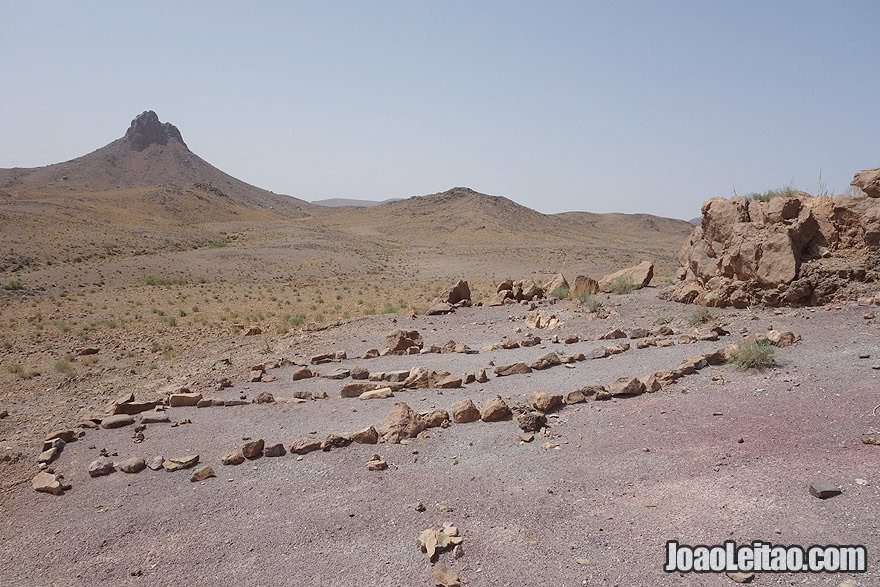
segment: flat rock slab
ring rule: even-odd
[[[811,494],[820,499],[827,499],[841,494],[842,492],[839,487],[829,482],[818,480],[820,481],[813,481],[810,485],[809,489]]]
[[[106,429],[111,429],[123,427],[134,423],[134,419],[131,415],[123,414],[110,416],[102,420],[101,426]]]
[[[175,471],[192,467],[199,462],[199,455],[189,455],[185,456],[171,458],[164,460],[163,465],[162,465],[166,471]]]

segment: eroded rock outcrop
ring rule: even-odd
[[[780,196],[764,202],[738,197],[727,199],[718,197],[707,200],[702,207],[702,221],[680,251],[679,283],[660,292],[661,298],[710,306],[745,306],[758,303],[772,306],[820,304],[843,299],[853,299],[875,293],[880,276],[880,200],[864,195],[814,196],[801,192],[791,196]],[[867,190],[873,190],[874,183],[860,171],[853,183]]]

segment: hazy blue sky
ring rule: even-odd
[[[815,191],[820,168],[829,188],[844,191],[855,171],[880,164],[880,2],[680,1],[626,2],[238,2],[22,2],[2,0],[0,16],[0,167],[44,165],[81,155],[122,136],[133,116],[148,108],[179,127],[190,149],[221,169],[258,186],[308,199],[343,197],[382,199],[430,193],[460,185],[509,198],[545,212],[568,210],[643,212],[686,218],[697,216],[702,199],[789,184]]]

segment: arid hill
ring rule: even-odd
[[[329,228],[369,238],[389,239],[398,246],[414,249],[426,265],[458,265],[461,275],[467,275],[468,268],[479,267],[480,272],[495,271],[498,276],[520,276],[525,272],[555,272],[555,268],[567,268],[574,272],[603,274],[644,258],[656,259],[662,279],[670,278],[677,263],[675,252],[693,228],[689,222],[643,214],[598,214],[583,212],[544,214],[502,197],[486,195],[464,187],[456,187],[444,192],[397,201],[355,210],[324,212],[313,211],[311,222],[321,223]]]
[[[206,245],[225,237],[215,223],[266,221],[302,218],[311,205],[305,201],[263,190],[230,176],[209,164],[188,149],[178,129],[170,123],[161,123],[154,112],[148,111],[136,116],[123,137],[89,154],[66,162],[35,168],[0,169],[0,226],[4,235],[0,271],[50,263],[78,262],[90,258],[186,249]]]
[[[238,206],[263,208],[278,214],[291,213],[302,216],[299,210],[311,206],[307,202],[261,189],[237,179],[209,164],[188,149],[177,127],[169,123],[161,123],[154,111],[146,111],[134,118],[124,136],[93,152],[69,161],[36,168],[0,169],[0,189],[11,195],[31,193],[105,193],[117,190],[141,190],[146,188],[171,189],[181,199],[205,197],[222,206],[215,214],[223,215],[227,208]],[[178,213],[185,204],[181,203],[173,213]],[[202,220],[211,221],[217,219],[208,215]],[[157,197],[156,204],[162,204],[163,198]]]

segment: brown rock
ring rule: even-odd
[[[379,435],[373,425],[353,433],[350,437],[353,442],[360,444],[377,444],[379,437]]]
[[[645,287],[650,284],[653,276],[653,262],[649,261],[643,261],[637,265],[630,267],[602,277],[598,282],[598,286],[601,291],[606,292],[610,291],[609,286],[617,279],[621,277],[628,277],[632,279],[633,283],[636,288]]]
[[[402,439],[414,437],[425,429],[425,422],[421,417],[406,404],[402,402],[398,402],[393,405],[390,412],[386,417],[383,423],[381,430],[382,437],[388,442],[393,443],[399,443]]]
[[[436,587],[461,587],[461,581],[459,576],[445,565],[440,564],[433,567],[431,572],[432,578]]]
[[[63,489],[61,484],[56,475],[45,472],[39,472],[32,480],[32,487],[35,491],[40,492],[49,493],[53,495],[63,495]]]
[[[449,420],[449,415],[446,410],[440,409],[436,409],[419,414],[425,424],[425,428],[445,427],[448,426]]]
[[[625,396],[638,395],[645,392],[645,385],[638,378],[623,377],[618,378],[608,385],[607,390],[612,396]]]
[[[386,461],[378,457],[378,455],[374,455],[374,458],[372,458],[367,462],[367,466],[368,470],[373,471],[380,471],[388,469],[388,465]]]
[[[212,477],[216,477],[214,470],[211,466],[206,466],[197,470],[191,475],[190,480],[192,482],[200,482]]]
[[[140,457],[129,457],[117,463],[116,468],[125,473],[132,474],[138,473],[146,467],[146,462],[144,458]]]
[[[106,429],[113,429],[129,425],[134,423],[134,419],[132,416],[125,414],[120,414],[104,418],[101,422],[101,426]]]
[[[313,439],[301,439],[294,442],[289,448],[290,452],[295,454],[302,455],[321,449],[321,442]]]
[[[543,412],[547,412],[561,405],[563,399],[562,395],[556,394],[552,394],[548,392],[540,392],[536,391],[531,393],[530,399],[533,406],[536,410]]]
[[[369,378],[370,372],[367,368],[357,366],[350,368],[350,375],[352,379],[357,380],[365,380]]]
[[[599,285],[597,281],[589,277],[582,275],[578,275],[575,279],[574,283],[571,289],[571,294],[573,299],[578,299],[579,296],[584,295],[592,295],[598,293],[599,289]]]
[[[576,390],[567,393],[565,397],[565,404],[571,404],[582,403],[586,401],[586,397],[581,390]]]
[[[261,404],[274,403],[275,399],[272,393],[264,391],[258,394],[256,400],[256,404]]]
[[[358,381],[345,384],[340,391],[340,397],[345,398],[355,398],[359,397],[365,392],[385,388],[390,388],[392,392],[400,389],[404,386],[398,383],[377,382],[367,381]]]
[[[265,447],[264,452],[264,456],[269,457],[280,457],[285,455],[286,451],[282,443],[277,443]]]
[[[265,444],[264,439],[258,439],[260,440],[251,441],[245,444],[242,448],[242,454],[249,459],[254,459],[262,456]]]
[[[509,365],[501,366],[495,368],[495,375],[499,377],[520,374],[530,373],[532,370],[528,364],[523,362],[520,362]]]
[[[557,288],[564,288],[568,289],[569,285],[567,281],[564,276],[560,273],[555,275],[552,279],[543,286],[543,291],[547,292],[548,296],[553,294],[554,290],[557,290]]]
[[[463,399],[452,404],[452,415],[454,423],[467,423],[476,421],[480,419],[480,412],[470,399]]]
[[[795,335],[791,332],[786,331],[784,332],[772,330],[767,333],[767,337],[774,346],[781,347],[785,347],[793,345],[795,343],[796,339]]]
[[[334,448],[342,448],[347,446],[352,443],[351,439],[343,436],[335,435],[332,434],[327,436],[321,444],[321,450],[326,452],[331,450]]]
[[[512,414],[510,409],[500,396],[495,396],[495,397],[487,399],[480,410],[480,416],[482,421],[486,422],[490,422],[502,420],[510,418]]]
[[[392,388],[388,387],[380,388],[363,392],[359,397],[357,398],[361,400],[378,399],[388,398],[393,396]]]
[[[866,195],[871,198],[880,198],[880,167],[862,170],[856,173],[850,185],[857,187]]]
[[[227,453],[221,457],[221,463],[224,465],[233,466],[241,464],[246,460],[241,450],[235,450]]]
[[[384,343],[385,347],[389,352],[399,354],[405,354],[409,348],[414,346],[421,349],[424,343],[422,337],[417,330],[404,330],[399,329],[391,331],[385,335]]]
[[[371,359],[379,357],[380,353],[379,353],[378,349],[372,348],[370,349],[369,349],[363,354],[362,359]]]
[[[174,393],[168,396],[168,405],[171,407],[195,407],[202,398],[202,394],[198,393]]]
[[[316,375],[307,367],[302,367],[298,369],[293,371],[292,376],[292,381],[296,381],[308,378],[314,377]]]
[[[547,422],[546,416],[540,412],[524,411],[517,414],[517,421],[521,429],[525,432],[537,432],[546,426]]]
[[[437,301],[452,305],[461,304],[464,302],[471,303],[471,293],[469,287],[468,282],[460,279],[454,286],[440,295]]]
[[[627,334],[621,329],[617,328],[608,332],[599,338],[602,340],[608,340],[626,338]]]
[[[76,437],[76,431],[68,429],[58,430],[50,434],[46,438],[46,442],[51,441],[56,439],[60,439],[64,441],[64,443],[69,443],[74,441]]]
[[[532,369],[540,370],[554,366],[560,365],[562,361],[558,355],[554,352],[550,352],[541,356],[530,365]]]

